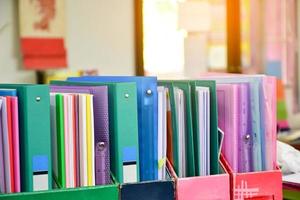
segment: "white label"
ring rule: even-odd
[[[33,191],[37,191],[46,190],[50,189],[48,187],[48,174],[43,174],[41,175],[34,175],[33,178]]]
[[[137,168],[136,164],[131,164],[133,165],[123,165],[123,181],[124,183],[128,183],[137,182]]]

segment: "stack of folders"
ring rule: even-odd
[[[18,84],[0,84],[0,171],[0,193],[27,192],[52,189],[51,156],[50,123],[49,94],[49,90],[48,86],[42,85]]]
[[[89,87],[79,86],[51,86],[50,100],[51,108],[52,151],[53,167],[53,176],[56,183],[59,188],[72,188],[76,187],[100,185],[110,183],[109,143],[108,122],[108,91],[106,86]]]
[[[131,177],[130,169],[134,169],[134,167],[126,166],[123,167],[123,171],[129,176],[127,178],[118,176],[119,172],[117,175],[117,180],[121,182],[132,182],[133,180],[140,181],[146,181],[162,179],[165,175],[165,163],[166,159],[165,155],[165,150],[161,149],[164,147],[158,147],[158,143],[164,144],[166,139],[162,137],[163,131],[166,131],[162,123],[158,123],[158,102],[157,79],[156,77],[143,77],[121,76],[84,76],[82,77],[78,77],[68,78],[69,84],[70,82],[77,83],[75,82],[101,84],[106,83],[110,84],[114,87],[121,87],[116,91],[123,92],[123,96],[117,99],[117,103],[121,103],[126,92],[127,91],[132,88],[128,86],[129,83],[134,84],[136,96],[136,104],[138,113],[137,114],[138,119],[135,119],[135,115],[128,115],[122,120],[127,126],[137,120],[138,120],[138,139],[137,143],[131,141],[131,143],[135,145],[121,150],[124,161],[124,164],[139,163],[139,178],[127,179]],[[121,106],[131,105],[133,96],[127,98],[126,94],[127,102]],[[118,137],[124,137],[124,141],[131,140],[126,136],[130,133],[124,133],[124,135]],[[124,127],[124,130],[131,130],[131,134],[135,135],[131,129]],[[138,147],[138,153],[134,150],[133,146]],[[128,112],[129,113],[134,114],[133,109]],[[118,113],[120,116],[126,113]],[[162,109],[160,106],[160,112],[162,113]],[[157,129],[160,125],[161,130]],[[119,94],[110,94],[116,96]],[[110,100],[114,100],[112,96]],[[130,116],[134,116],[133,120]],[[164,118],[160,115],[160,119]],[[129,169],[129,173],[125,172]],[[139,155],[138,159],[135,158]],[[125,124],[121,125],[125,127]],[[111,88],[112,92],[113,88]]]
[[[18,106],[18,102],[17,91],[14,89],[0,89],[0,193],[12,193],[21,191],[20,180],[20,174],[19,135],[19,127]]]
[[[207,78],[216,80],[217,84],[218,112],[218,121],[219,127],[224,133],[224,143],[222,149],[223,154],[234,172],[247,172],[271,170],[276,169],[276,82],[275,78],[262,75],[214,75]]]
[[[163,106],[167,112],[167,156],[179,177],[204,176],[214,174],[218,174],[219,170],[219,150],[217,124],[216,86],[214,81],[159,81],[159,108]],[[160,100],[161,96],[164,96],[164,101]]]
[[[97,81],[87,83],[85,82],[53,81],[51,88],[52,120],[52,124],[57,123],[55,128],[53,128],[53,143],[56,147],[53,153],[53,159],[59,162],[54,164],[59,171],[54,171],[59,186],[64,187],[71,187],[97,185],[106,184],[110,184],[110,170],[118,182],[123,183],[139,182],[139,154],[137,104],[137,91],[135,83],[108,83]],[[70,161],[66,157],[71,159]]]
[[[219,150],[217,124],[216,86],[214,81],[159,81],[158,86],[156,77],[116,77],[94,76],[68,78],[68,82],[53,82],[53,84],[60,85],[64,84],[71,85],[89,85],[110,84],[109,90],[114,92],[113,87],[120,86],[126,83],[133,83],[136,87],[138,115],[138,140],[140,168],[139,172],[140,176],[140,181],[155,180],[163,180],[167,177],[166,162],[167,156],[180,177],[197,176],[203,175],[218,174],[219,170]],[[112,171],[120,182],[126,182],[124,178],[118,175],[121,170],[113,167],[120,163],[111,162],[112,166]],[[126,147],[122,152],[123,158],[131,157],[132,151],[128,151]],[[119,96],[118,94],[110,93],[110,101]],[[130,116],[126,115],[127,125],[135,120],[129,118]],[[118,131],[111,126],[111,131]],[[111,136],[119,134],[111,132]],[[126,91],[130,91],[128,85],[126,89]],[[114,154],[110,157],[114,160]],[[124,114],[120,111],[119,115]],[[115,102],[122,101],[120,99]],[[134,113],[131,109],[130,113]],[[112,115],[110,119],[114,119]],[[124,172],[127,168],[123,168]],[[130,173],[124,173],[128,174],[130,178]],[[126,129],[125,124],[122,124]],[[112,143],[115,143],[113,138]]]

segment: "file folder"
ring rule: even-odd
[[[188,145],[186,144],[187,138],[186,128],[187,130],[186,121],[186,117],[185,106],[186,104],[185,101],[184,91],[176,87],[174,88],[174,92],[175,106],[176,110],[175,110],[177,118],[178,124],[177,123],[178,129],[178,159],[179,157],[178,164],[178,172],[180,177],[186,177],[187,175],[187,151],[186,149]]]
[[[54,92],[86,94],[92,94],[94,102],[94,129],[95,147],[94,145],[95,153],[95,177],[96,177],[95,181],[96,185],[108,184],[110,181],[110,169],[109,148],[105,152],[105,154],[103,154],[104,149],[98,147],[102,145],[103,141],[105,146],[109,146],[109,124],[108,119],[109,121],[108,106],[108,90],[107,86],[64,86],[60,85],[60,86],[51,85],[50,88],[51,91]],[[100,163],[102,159],[105,163]]]
[[[174,167],[178,173],[180,163],[178,146],[179,144],[178,120],[178,112],[176,112],[175,99],[175,95],[174,91],[177,88],[183,91],[185,100],[185,104],[186,126],[186,131],[185,129],[186,135],[186,154],[185,156],[187,161],[187,165],[186,176],[195,176],[195,157],[193,128],[192,113],[191,89],[189,82],[169,81],[159,81],[159,85],[161,85],[168,88],[169,93],[170,97],[171,111],[172,118],[173,142],[173,151]]]
[[[138,114],[139,143],[140,161],[140,175],[141,181],[157,180],[158,176],[158,160],[157,156],[158,126],[158,116],[157,112],[158,108],[157,101],[157,81],[156,77],[142,77],[120,76],[84,76],[82,77],[74,77],[68,78],[68,81],[83,82],[135,82],[137,87]]]
[[[167,92],[166,88],[162,87],[157,87],[158,93],[158,161],[159,165],[158,170],[158,180],[165,180],[166,178],[166,169],[167,149]]]
[[[159,85],[163,85],[169,88],[173,88],[174,84],[183,83],[188,83],[191,88],[192,119],[193,119],[192,125],[193,123],[193,138],[197,141],[199,141],[199,125],[197,122],[199,114],[196,107],[197,95],[196,87],[205,87],[209,88],[209,92],[210,100],[209,104],[210,108],[210,162],[211,160],[210,167],[210,174],[214,175],[215,174],[219,174],[219,151],[218,128],[218,123],[217,102],[216,89],[216,85],[215,81],[205,80],[176,80],[171,83],[167,81],[159,81]],[[198,173],[200,168],[198,155],[201,153],[198,152],[199,146],[198,142],[194,143],[195,167],[195,171],[196,175],[200,175]],[[172,130],[176,132],[177,130],[176,124],[177,122],[176,117],[172,116]],[[176,158],[177,150],[173,149],[174,155],[173,153],[175,163],[178,158]],[[170,96],[173,96],[174,94],[172,90],[168,90],[170,91]],[[175,171],[177,171],[177,167],[175,164],[174,167]],[[173,138],[174,143],[178,138]],[[173,103],[171,97],[171,108]],[[173,137],[176,136],[176,134],[173,134]],[[176,108],[172,108],[173,111]]]
[[[210,145],[209,143],[210,149],[210,174],[214,175],[215,174],[219,174],[219,148],[218,133],[217,126],[218,128],[217,108],[216,89],[216,85],[215,81],[205,80],[178,80],[174,81],[159,81],[159,85],[161,85],[169,88],[170,98],[171,102],[172,118],[172,131],[177,133],[177,120],[174,114],[173,110],[175,110],[174,103],[174,92],[172,89],[175,85],[179,86],[183,84],[189,84],[190,88],[192,121],[189,126],[192,126],[192,130],[193,136],[189,138],[193,138],[193,141],[199,141],[199,125],[197,121],[199,114],[197,110],[197,87],[205,87],[209,88],[209,93],[210,99],[209,97],[210,115]],[[194,142],[194,151],[193,156],[194,154],[195,170],[195,175],[199,175],[200,168],[199,157],[200,153],[199,151],[199,144]],[[178,151],[176,141],[178,140],[176,134],[173,134],[173,150],[174,168],[177,173],[178,169],[178,157],[176,158]]]
[[[168,111],[170,116],[168,123],[168,132],[169,130],[168,137],[168,142],[172,143],[167,145],[170,147],[168,154],[169,157],[172,156],[172,164],[174,168],[177,173],[179,172],[179,156],[178,145],[179,147],[178,120],[176,111],[175,100],[174,87],[173,82],[169,81],[160,81],[159,80],[158,85],[167,88],[168,94],[168,98],[169,102],[168,103],[170,107],[170,111]],[[170,132],[170,128],[171,128],[172,132]],[[170,122],[171,123],[171,127],[170,126]]]
[[[4,164],[3,147],[3,141],[2,137],[3,133],[3,127],[2,120],[0,120],[0,193],[4,193],[5,191],[5,179],[4,168]],[[3,103],[3,97],[1,98],[0,96],[0,111],[1,117],[2,119],[3,105],[2,107]]]
[[[86,106],[87,96],[86,94],[82,94],[80,95],[79,96],[79,106],[78,104],[79,110],[79,135],[78,140],[79,140],[80,168],[80,186],[88,186],[88,173],[87,154],[87,136],[86,132],[87,128],[87,120],[86,122],[87,114],[87,110],[86,112],[87,107]]]
[[[250,91],[249,84],[245,83],[238,84],[217,84],[218,96],[219,128],[225,131],[225,137],[224,141],[223,150],[224,155],[229,163],[230,163],[231,167],[234,172],[249,172],[253,170],[251,159],[252,154],[251,149],[251,138],[253,137],[251,127],[250,98]]]
[[[9,135],[8,114],[7,116],[8,111],[7,106],[8,108],[8,101],[6,97],[1,97],[2,99],[2,111],[1,115],[2,135],[2,149],[3,153],[1,156],[3,159],[3,171],[4,175],[3,179],[5,180],[4,183],[4,191],[5,193],[9,193],[13,192],[12,189],[11,179],[13,178],[11,175],[11,165],[12,165],[10,157],[10,148]]]
[[[215,81],[205,80],[191,80],[189,82],[191,86],[192,106],[193,119],[194,137],[197,138],[199,137],[199,125],[196,120],[198,119],[199,114],[197,108],[196,110],[197,92],[197,87],[206,87],[209,89],[209,93],[210,125],[210,174],[212,175],[219,174],[219,168],[220,170],[219,161],[219,150],[218,127],[218,121],[217,104],[216,87],[216,83]],[[199,159],[196,157],[195,161],[196,165],[196,171],[200,169],[199,163]],[[195,142],[195,155],[198,155],[199,155],[200,152],[196,152],[199,148]],[[200,174],[195,174],[198,175]]]
[[[232,169],[237,172],[239,167],[238,164],[238,156],[239,154],[238,149],[239,139],[238,141],[239,135],[239,118],[240,120],[238,105],[239,101],[238,97],[239,93],[238,88],[238,84],[218,84],[217,87],[218,109],[218,124],[220,129],[224,131],[224,142],[222,148],[222,152],[227,160],[231,165]]]
[[[88,177],[88,186],[94,186],[95,184],[94,161],[95,163],[94,156],[94,123],[92,119],[93,119],[93,96],[91,95],[87,95],[87,121],[87,146],[88,150],[87,159]]]
[[[14,186],[15,192],[19,192],[21,191],[21,187],[20,178],[21,178],[20,173],[20,159],[19,140],[19,115],[18,102],[18,98],[16,97],[12,97],[11,101],[12,107],[12,124],[13,142],[13,150],[14,168],[14,179],[15,177],[14,183],[15,185]]]
[[[74,188],[76,185],[76,158],[75,153],[76,139],[75,124],[75,120],[74,115],[75,117],[74,100],[74,95],[72,94],[63,94],[64,100],[64,123],[65,135],[64,133],[65,141],[65,147],[66,169],[66,187],[69,188]],[[92,146],[88,149],[91,151],[93,149]],[[93,162],[93,159],[89,159],[90,162]],[[91,153],[92,155],[92,152],[88,152]],[[92,135],[92,133],[89,134]]]
[[[265,145],[265,139],[264,135],[266,126],[263,119],[265,119],[264,106],[259,102],[264,101],[263,95],[263,91],[262,82],[264,76],[259,75],[253,76],[242,75],[237,77],[230,75],[222,75],[216,76],[212,75],[204,78],[207,79],[211,79],[216,80],[217,84],[225,84],[244,83],[248,83],[250,87],[250,104],[252,120],[252,136],[251,141],[252,149],[253,171],[260,171],[265,170],[266,163]]]
[[[3,192],[10,193],[20,192],[20,169],[19,146],[19,128],[18,123],[19,125],[18,112],[18,99],[16,96],[17,93],[15,89],[0,89],[0,95],[4,103],[2,117],[1,129],[2,133],[0,137],[7,136],[8,142],[6,142],[4,152],[9,154],[0,154],[2,156],[1,160],[5,156],[9,155],[9,159],[7,159],[0,161],[0,165],[5,164],[5,168],[10,168],[5,170],[5,175],[10,177],[3,178],[3,182],[5,180],[7,181],[6,185],[6,189],[4,189],[4,184],[0,191],[0,193],[2,189]],[[5,129],[2,129],[4,126],[5,124]],[[2,141],[0,145],[3,145]]]
[[[195,174],[195,164],[194,145],[193,129],[192,112],[191,93],[191,88],[189,84],[190,83],[182,82],[174,82],[173,85],[173,87],[181,89],[184,92],[185,100],[186,128],[187,138],[186,142],[186,146],[187,152],[186,150],[187,166],[187,176],[194,176]]]
[[[6,97],[7,109],[7,113],[8,137],[8,143],[9,149],[8,147],[9,155],[9,165],[10,171],[9,169],[10,175],[9,173],[10,179],[10,184],[9,189],[10,187],[9,192],[15,193],[14,182],[15,179],[14,174],[14,166],[13,149],[13,138],[12,121],[12,97],[8,96]]]
[[[253,171],[253,168],[251,160],[251,154],[252,156],[251,147],[251,141],[248,136],[251,136],[252,128],[251,124],[251,120],[250,95],[250,88],[249,84],[245,83],[242,84],[238,84],[238,103],[239,117],[240,125],[239,123],[238,142],[239,140],[238,147],[238,166],[239,172],[246,172]]]
[[[196,87],[196,108],[198,112],[198,117],[197,121],[199,128],[199,132],[198,141],[197,139],[199,149],[198,150],[199,155],[196,155],[199,159],[200,168],[198,172],[200,176],[206,176],[210,175],[210,105],[209,88],[205,87]]]
[[[64,102],[63,95],[59,94],[50,94],[51,115],[56,116],[54,120],[55,121],[51,121],[52,139],[52,147],[54,151],[52,154],[53,162],[53,177],[55,181],[55,182],[59,188],[66,188],[66,167],[65,148],[64,127]]]
[[[277,148],[276,150],[277,142],[277,120],[276,116],[277,100],[276,96],[277,90],[277,80],[275,77],[267,76],[263,76],[263,93],[265,101],[263,101],[264,103],[264,109],[265,115],[264,126],[266,127],[265,142],[265,147],[266,151],[265,152],[266,156],[265,167],[266,170],[276,169],[277,167]]]
[[[51,84],[56,85],[85,86],[108,86],[109,114],[109,128],[111,140],[110,148],[111,156],[111,170],[116,177],[117,181],[121,183],[133,182],[137,182],[140,180],[139,171],[139,151],[138,134],[137,101],[136,83],[112,83],[90,82],[55,81],[52,81]]]
[[[18,97],[19,103],[20,146],[21,167],[21,191],[28,192],[32,191],[47,190],[52,188],[51,155],[51,149],[50,118],[50,103],[49,90],[48,86],[44,85],[18,84],[0,84],[0,88],[16,89]]]
[[[185,111],[186,117],[186,124],[187,138],[186,142],[187,152],[186,159],[187,157],[187,176],[195,176],[195,168],[194,141],[193,130],[192,111],[191,92],[191,86],[186,82],[174,82],[173,85],[175,88],[179,88],[183,90],[186,101],[185,102],[185,107],[186,113]]]

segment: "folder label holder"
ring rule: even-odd
[[[33,157],[33,191],[49,190],[48,185],[48,157],[45,155],[39,155]]]
[[[137,177],[137,161],[136,163],[137,157],[136,148],[134,147],[126,147],[124,148],[123,149],[123,182],[125,183],[129,183],[136,182],[138,181]]]

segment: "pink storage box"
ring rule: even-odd
[[[174,170],[169,161],[167,161],[167,166],[171,174],[175,180],[175,195],[177,200],[225,200],[230,199],[230,179],[229,175],[224,166],[220,164],[224,172],[223,174],[207,176],[202,176],[183,178],[178,178]]]
[[[230,175],[231,199],[238,200],[282,200],[282,176],[281,171],[277,168],[276,170],[259,172],[243,173],[234,173],[225,158],[221,154],[221,161],[229,173]]]

